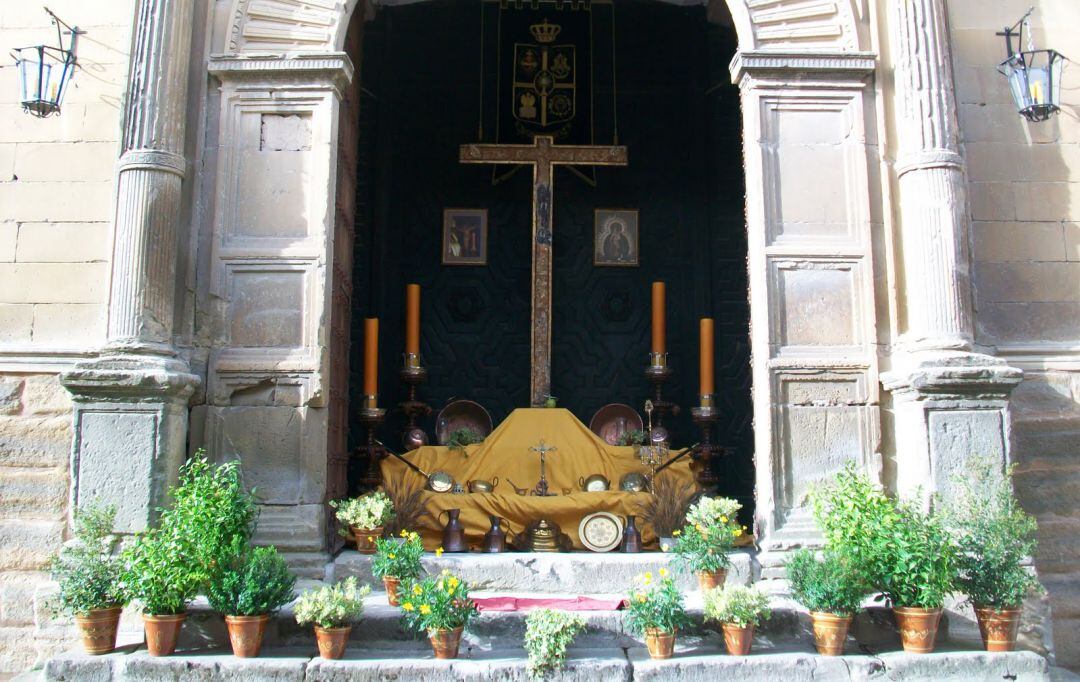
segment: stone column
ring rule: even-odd
[[[76,506],[97,497],[118,506],[118,528],[126,533],[140,530],[149,523],[185,457],[188,415],[187,402],[200,381],[177,354],[172,342],[181,187],[187,166],[183,151],[194,0],[138,0],[125,107],[122,152],[117,165],[117,187],[107,345],[99,358],[80,364],[60,378],[74,398],[74,438],[72,460],[73,502]]]
[[[965,168],[960,146],[944,0],[890,0],[888,18],[894,60],[897,197],[902,266],[902,329],[891,371],[882,375],[883,386],[892,392],[895,404],[897,486],[903,493],[920,486],[927,492],[947,490],[949,478],[973,456],[990,455],[1005,461],[1008,457],[1008,396],[1023,374],[975,345],[974,336],[969,243],[970,219],[966,195]]]

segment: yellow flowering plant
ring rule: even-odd
[[[725,568],[730,564],[729,553],[734,547],[735,541],[745,533],[745,528],[738,523],[737,515],[742,505],[731,498],[704,498],[688,509],[686,526],[675,534],[675,543],[672,549],[679,566],[693,572],[714,572]]]
[[[648,629],[655,628],[667,633],[675,633],[684,628],[689,626],[691,622],[685,610],[683,595],[667,569],[661,568],[657,574],[649,572],[636,576],[628,597],[629,605],[625,610],[625,620],[628,628],[633,634],[643,635]]]
[[[399,606],[402,616],[402,625],[418,633],[452,629],[465,626],[477,612],[475,604],[468,596],[468,584],[448,570],[443,570],[440,574],[410,583],[399,594]]]
[[[380,538],[376,540],[376,552],[372,562],[372,572],[376,578],[392,577],[401,580],[415,579],[422,573],[421,558],[424,552],[422,541],[418,533],[411,531],[402,531],[397,539]]]

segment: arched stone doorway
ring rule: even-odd
[[[269,539],[298,551],[321,551],[328,533],[323,502],[339,494],[345,460],[342,391],[334,382],[330,357],[348,338],[335,323],[334,295],[348,276],[349,260],[334,232],[352,215],[348,196],[339,189],[350,180],[339,152],[350,143],[340,119],[354,67],[343,49],[349,23],[364,6],[284,0],[238,1],[231,14],[227,41],[210,61],[210,72],[221,84],[216,126],[218,132],[210,289],[216,303],[211,324],[222,331],[208,367],[205,439],[210,450],[237,452],[267,497],[262,526]],[[823,3],[800,0],[762,4],[731,0],[709,11],[730,13],[739,37],[739,50],[730,68],[742,98],[750,295],[757,508],[755,530],[764,550],[778,550],[806,539],[811,530],[805,500],[808,486],[850,461],[880,473],[879,392],[873,254],[881,207],[872,186],[874,95],[871,85],[875,56],[866,52],[868,20],[853,2]],[[276,152],[273,168],[265,165],[264,151]],[[260,323],[266,315],[276,316],[273,326]]]

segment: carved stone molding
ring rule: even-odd
[[[810,73],[823,75],[834,74],[869,75],[875,70],[877,58],[876,54],[869,52],[822,52],[818,53],[802,51],[744,51],[740,50],[732,60],[729,69],[733,83],[739,83],[745,74],[779,76]]]
[[[251,81],[311,79],[329,82],[334,86],[340,97],[354,76],[354,67],[348,55],[342,52],[292,55],[287,57],[238,56],[232,55],[214,55],[210,58],[208,71],[220,80],[242,80]]]

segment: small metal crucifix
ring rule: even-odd
[[[540,479],[532,493],[537,496],[551,496],[554,494],[548,493],[549,485],[546,479],[545,458],[548,452],[557,451],[557,447],[547,445],[542,438],[539,445],[530,448],[530,451],[539,453],[540,457]]]
[[[551,318],[553,207],[553,170],[556,165],[624,166],[628,164],[627,150],[625,146],[575,145],[556,145],[552,136],[537,135],[533,144],[467,144],[460,147],[460,162],[471,164],[527,165],[533,166],[532,228],[533,232],[531,323],[532,321],[530,400],[533,407],[541,407],[550,393],[551,371]]]

